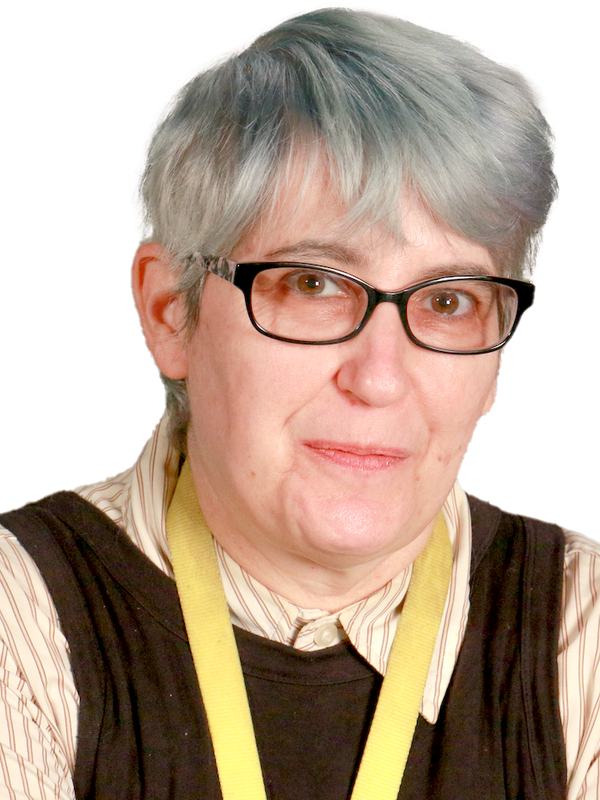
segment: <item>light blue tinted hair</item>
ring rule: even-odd
[[[181,289],[187,293],[190,324],[195,322],[203,278],[190,253],[229,255],[270,209],[292,166],[300,160],[308,173],[323,155],[347,208],[349,226],[381,222],[395,235],[401,236],[401,192],[409,188],[439,222],[489,249],[501,273],[518,277],[531,265],[537,238],[556,192],[549,128],[527,83],[519,74],[484,57],[477,50],[450,37],[390,17],[342,9],[324,9],[289,20],[256,40],[248,49],[196,77],[181,92],[153,138],[142,186],[149,237],[164,244],[181,272]],[[183,419],[184,388],[167,382],[171,410]]]

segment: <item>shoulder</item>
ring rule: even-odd
[[[600,544],[587,537],[565,530],[565,550],[562,595],[562,609],[558,648],[559,693],[566,751],[570,775],[569,797],[586,797],[589,789],[596,798],[596,788],[600,783],[600,688]]]
[[[574,636],[580,637],[584,627],[589,627],[593,619],[600,623],[600,543],[577,533],[564,531],[565,543],[563,584],[563,639],[572,640]],[[598,638],[600,638],[600,625],[598,625]]]
[[[526,516],[507,512],[489,503],[469,495],[468,500],[471,513],[473,538],[473,556],[489,545],[491,541],[499,535],[509,536],[513,531],[526,530],[534,546],[543,548],[547,550],[549,545],[554,548],[556,556],[560,555],[563,583],[563,614],[574,603],[578,605],[580,622],[585,614],[585,609],[597,605],[600,597],[600,542],[578,533],[564,529],[555,524]]]
[[[54,606],[46,585],[34,560],[20,542],[14,532],[0,524],[0,587],[6,602],[0,604],[0,615],[3,620],[10,616],[17,620],[22,619],[35,609],[35,615],[38,620],[43,619],[46,630],[53,631],[58,627],[58,620]]]
[[[69,776],[74,766],[78,695],[71,671],[68,644],[61,628],[54,604],[46,585],[34,561],[11,531],[0,525],[0,659],[3,667],[0,673],[0,745],[5,765],[4,778],[6,785],[16,790],[20,789],[23,769],[43,769],[48,781],[59,787],[70,780]]]
[[[19,672],[27,678],[37,697],[47,696],[48,680],[47,670],[52,669],[56,674],[70,671],[68,646],[62,631],[54,602],[37,564],[12,531],[0,525],[0,641],[10,649]]]
[[[587,559],[594,560],[600,557],[600,542],[594,540],[581,534],[567,530],[563,530],[565,541],[565,560],[570,561],[582,556]]]
[[[504,570],[509,562],[512,565],[521,564],[528,584],[537,585],[538,593],[543,589],[552,603],[551,594],[559,603],[561,576],[564,568],[565,532],[557,525],[522,515],[507,512],[496,506],[469,495],[468,499],[471,519],[472,544],[471,559],[471,573],[473,577],[481,562],[495,565],[494,570]]]

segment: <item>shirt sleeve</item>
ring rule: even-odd
[[[46,586],[34,562],[10,532],[0,527],[0,800],[74,800],[73,776],[78,705],[79,701],[70,666],[68,644],[60,628],[56,611]]]
[[[558,660],[560,708],[565,739],[568,777],[568,800],[598,800],[600,796],[600,595],[600,545],[576,534],[566,533],[565,567],[563,589],[563,603]]]

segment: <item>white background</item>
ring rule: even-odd
[[[150,134],[174,92],[204,66],[244,45],[282,19],[323,5],[318,2],[213,2],[110,0],[101,3],[55,2],[12,3],[2,22],[2,236],[0,283],[1,436],[0,509],[13,507],[53,491],[100,479],[131,465],[163,409],[163,390],[139,332],[129,288],[129,267],[142,230],[136,190]],[[596,26],[592,2],[580,0],[565,5],[513,0],[495,4],[472,0],[368,0],[351,2],[347,6],[393,14],[472,42],[490,56],[523,71],[536,88],[556,136],[556,168],[562,191],[546,231],[535,277],[538,288],[536,306],[526,314],[516,340],[505,350],[496,407],[480,424],[460,477],[466,489],[507,508],[554,521],[600,539],[596,510],[598,476],[598,322],[600,303],[598,280],[598,80]]]

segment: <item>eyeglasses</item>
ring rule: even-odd
[[[232,283],[243,292],[249,317],[254,327],[265,336],[286,342],[310,345],[328,345],[346,341],[361,333],[379,303],[390,302],[397,306],[406,333],[414,344],[424,349],[451,354],[481,354],[500,349],[512,336],[524,311],[533,304],[534,286],[530,283],[512,279],[484,276],[442,277],[418,283],[398,292],[383,292],[354,276],[336,269],[303,263],[238,263],[228,258],[194,256],[200,265],[210,272]]]

